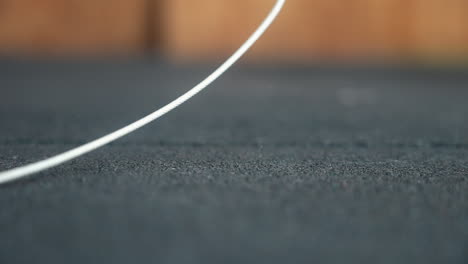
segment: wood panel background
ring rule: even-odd
[[[258,25],[276,0],[69,0],[0,0],[0,55],[66,55],[137,54],[152,52],[161,52],[172,58],[187,60],[225,57],[238,47]],[[251,53],[249,58],[265,60],[287,60],[296,61],[389,58],[421,58],[468,59],[468,0],[288,0],[284,10],[279,19]]]
[[[141,52],[145,47],[146,14],[145,10],[146,0],[0,0],[0,52],[4,54],[38,55],[77,55],[116,54]]]
[[[315,59],[340,59],[405,58],[409,59],[428,58],[468,58],[468,1],[464,0],[288,0],[283,12],[273,27],[250,54],[250,58],[277,59],[299,61]],[[195,1],[185,0],[167,0],[165,23],[166,28],[164,38],[166,51],[174,57],[183,59],[225,56],[234,50],[258,24],[275,1],[271,0],[199,0]]]

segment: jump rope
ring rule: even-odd
[[[211,74],[198,84],[187,92],[168,104],[152,113],[124,127],[90,142],[67,151],[43,160],[1,172],[0,173],[0,185],[17,180],[21,179],[26,177],[57,166],[86,154],[120,138],[142,127],[164,115],[176,108],[200,92],[221,76],[225,72],[245,54],[270,26],[276,18],[284,5],[285,0],[277,0],[276,4],[265,19],[257,29],[238,50]]]

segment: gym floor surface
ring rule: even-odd
[[[66,164],[20,181],[0,186],[0,263],[362,263],[466,263],[468,259],[468,77],[466,69],[448,69],[397,67],[332,66],[276,67],[247,66],[240,64],[196,97],[161,119],[112,144]],[[39,160],[99,137],[147,114],[180,95],[206,76],[213,67],[195,66],[176,67],[158,60],[125,62],[34,62],[3,60],[0,64],[0,171]]]

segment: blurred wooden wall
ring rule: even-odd
[[[268,33],[254,48],[250,57],[299,61],[314,59],[342,59],[405,58],[409,59],[430,58],[468,58],[468,0],[288,0],[282,14]],[[244,40],[261,21],[276,0],[199,0],[195,1],[185,0],[172,0],[167,3],[165,46],[168,53],[180,58],[194,58],[229,54]]]
[[[131,54],[142,51],[145,47],[146,35],[146,0],[0,0],[0,52],[5,55],[94,55],[106,53],[111,54]]]
[[[139,54],[147,52],[161,51],[171,57],[184,60],[224,57],[237,48],[259,24],[276,0],[56,0],[0,0],[0,55],[66,55]],[[468,58],[468,0],[288,0],[284,11],[268,33],[254,48],[249,57],[270,60],[288,60],[292,61],[389,58]]]

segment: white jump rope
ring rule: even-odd
[[[174,109],[188,100],[204,89],[218,78],[245,54],[249,49],[261,36],[270,26],[280,12],[286,0],[277,0],[277,2],[267,17],[258,28],[239,49],[218,68],[214,72],[201,82],[190,90],[165,106],[135,122],[102,137],[90,142],[65,152],[41,161],[36,162],[9,170],[0,172],[0,184],[2,184],[23,178],[32,174],[34,174],[59,165],[97,149],[128,134],[142,127],[164,115]]]

